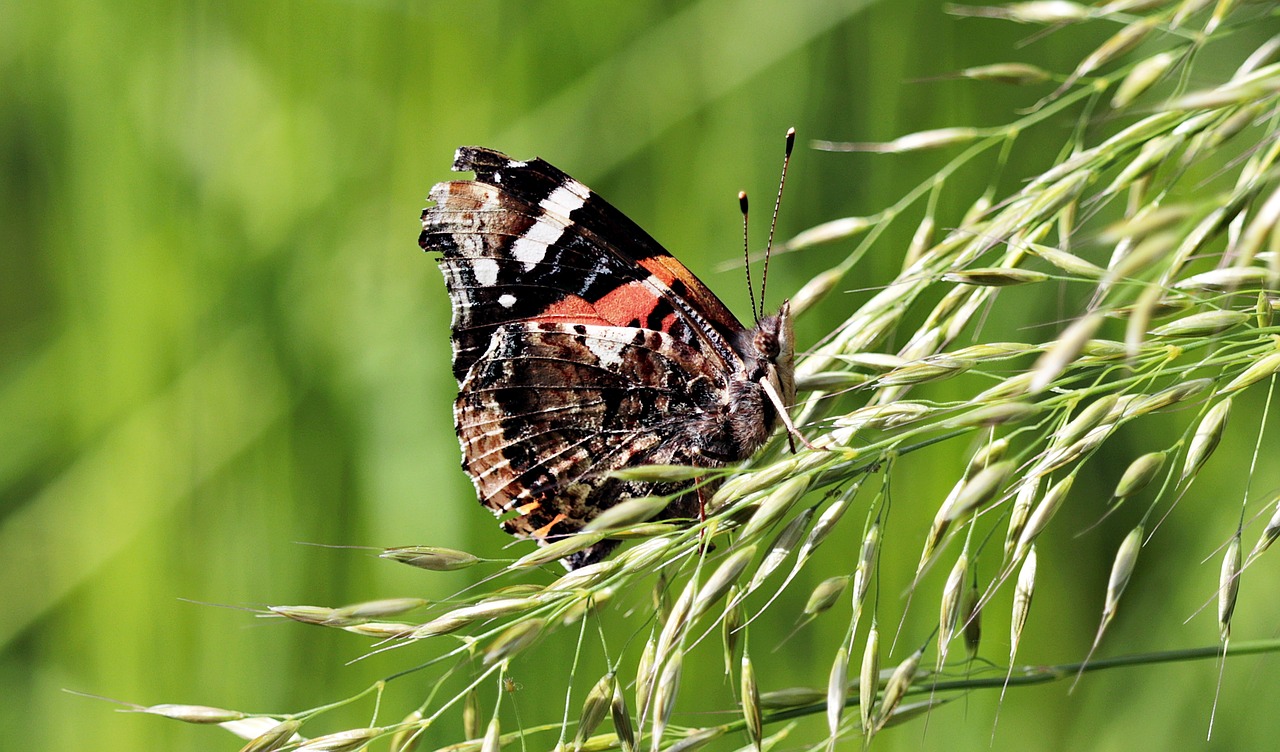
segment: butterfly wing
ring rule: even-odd
[[[721,457],[741,453],[726,420],[731,390],[722,370],[696,349],[658,330],[546,322],[501,325],[489,348],[473,366],[455,404],[455,417],[465,464],[483,504],[507,518],[503,526],[513,534],[545,540],[575,532],[600,511],[632,496],[681,493],[689,482],[658,484],[621,481],[608,475],[613,469],[642,464],[688,464],[710,466],[723,464]],[[684,503],[667,514],[689,514],[694,510]]]
[[[475,172],[476,180],[444,182],[434,187],[430,198],[437,203],[423,212],[420,246],[443,254],[440,261],[453,304],[454,375],[461,384],[471,366],[487,348],[495,330],[504,324],[529,321],[573,322],[652,329],[665,332],[686,343],[715,352],[727,368],[736,368],[741,359],[735,349],[745,333],[742,325],[701,281],[630,219],[579,182],[540,159],[520,163],[488,148],[464,147],[458,150],[453,170]]]
[[[454,413],[464,464],[484,505],[505,518],[504,527],[514,534],[543,540],[575,532],[603,509],[635,495],[678,495],[692,484],[624,482],[608,475],[612,470],[633,465],[669,463],[716,467],[750,456],[771,431],[774,413],[759,386],[760,364],[749,333],[710,290],[638,226],[582,184],[543,161],[517,162],[495,151],[464,146],[455,156],[454,170],[475,172],[477,179],[440,183],[430,193],[436,204],[423,212],[420,246],[438,253],[453,306],[453,370],[461,388]],[[614,544],[606,540],[566,562],[576,567],[602,557]],[[681,516],[692,512],[687,497],[667,510]]]

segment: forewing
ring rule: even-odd
[[[709,351],[731,370],[740,359],[730,345],[742,336],[743,327],[711,291],[635,223],[582,184],[540,159],[519,163],[493,150],[465,147],[458,150],[453,169],[476,172],[476,180],[439,183],[430,194],[436,205],[423,211],[420,246],[442,254],[441,265],[453,303],[454,375],[462,384],[472,364],[486,351],[496,330],[507,324],[536,321],[607,325],[663,331],[682,342]]]
[[[694,438],[707,425],[713,425],[726,393],[725,379],[699,351],[658,330],[531,321],[497,328],[491,346],[473,366],[455,405],[455,418],[466,470],[470,473],[482,502],[497,514],[513,514],[504,524],[511,533],[542,539],[574,532],[600,511],[624,499],[654,491],[642,484],[622,483],[608,476],[609,471],[630,465],[668,463],[699,463]],[[660,491],[680,490],[675,484]]]

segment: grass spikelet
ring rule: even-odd
[[[464,699],[462,719],[465,738],[478,739],[483,734],[482,715],[479,692],[473,688],[467,692]]]
[[[741,664],[740,694],[743,713],[752,748],[756,750],[760,750],[763,737],[763,725],[759,691],[754,668],[748,655],[744,649]]]
[[[1034,593],[1037,564],[1036,550],[1033,544],[1027,551],[1017,579],[1014,594],[1010,625],[1010,660],[1011,664],[1015,659],[1028,615]]]
[[[424,717],[421,711],[413,710],[398,724],[400,728],[391,736],[389,744],[389,752],[413,752],[419,748],[425,726],[421,723]]]
[[[652,749],[657,751],[674,709],[678,693],[684,656],[682,650],[677,648],[667,656],[659,676],[654,693],[654,712],[652,726]]]
[[[501,734],[499,718],[495,716],[489,722],[481,745],[480,752],[499,752],[501,748]]]
[[[1101,618],[1090,648],[1072,684],[1073,690],[1083,673],[1085,668],[1100,644],[1105,632],[1117,613],[1121,596],[1125,590],[1135,568],[1142,545],[1145,532],[1143,526],[1139,525],[1130,531],[1119,547],[1113,561],[1109,577]]]
[[[975,80],[992,81],[1015,85],[1025,85],[1042,83],[1051,79],[1051,74],[1043,69],[1033,65],[1022,63],[998,63],[967,68],[959,72],[958,76]]]
[[[1224,554],[1220,572],[1218,595],[1218,619],[1220,639],[1225,643],[1231,638],[1231,620],[1237,601],[1242,564],[1241,559],[1241,536],[1238,530],[1230,541]]]
[[[793,518],[776,537],[754,574],[746,590],[749,593],[753,591],[782,564],[795,548],[801,536],[805,534],[816,511],[816,507],[810,507]]]
[[[1201,337],[1215,334],[1228,330],[1245,322],[1250,318],[1249,314],[1238,311],[1227,311],[1209,311],[1190,315],[1155,328],[1149,333],[1158,337]]]
[[[647,642],[637,663],[635,687],[640,724],[642,724],[648,713],[655,683],[657,666],[657,637],[651,637]]]
[[[625,500],[603,511],[583,527],[584,533],[610,532],[648,521],[661,512],[670,504],[671,499],[663,497],[639,497]]]
[[[1265,291],[1260,291],[1255,306],[1255,312],[1256,322],[1259,329],[1267,329],[1273,324],[1275,307],[1272,304]],[[1276,254],[1276,258],[1280,258],[1280,254]]]
[[[1267,503],[1275,507],[1272,515],[1263,531],[1248,557],[1248,561],[1252,562],[1255,558],[1265,552],[1280,536],[1280,494]]]
[[[748,545],[730,554],[707,580],[693,601],[688,619],[692,621],[705,613],[708,609],[722,598],[737,581],[755,554],[757,549],[755,545]]]
[[[1118,499],[1123,499],[1136,494],[1145,488],[1156,476],[1163,467],[1166,456],[1165,452],[1153,452],[1142,455],[1131,462],[1126,469],[1113,492],[1113,496]]]
[[[630,713],[627,707],[625,697],[619,684],[615,681],[610,709],[611,718],[619,741],[620,747],[623,752],[634,752],[638,748]]]
[[[962,552],[951,569],[944,586],[940,601],[937,666],[940,671],[944,664],[950,642],[954,636],[962,614],[962,599],[967,586],[965,581],[968,571],[969,559],[967,554]]]
[[[981,593],[975,581],[965,591],[961,604],[961,615],[963,619],[963,635],[967,658],[970,662],[977,657],[981,644],[982,629],[981,624]]]
[[[419,568],[436,571],[452,571],[469,567],[480,562],[480,558],[465,552],[436,546],[409,546],[386,549],[378,556]]]
[[[301,720],[293,719],[287,719],[265,731],[244,745],[239,752],[274,752],[297,740],[296,733],[302,726]],[[393,752],[412,752],[411,748],[407,747],[397,748],[393,747]]]
[[[1122,81],[1112,99],[1111,104],[1114,109],[1122,109],[1126,107],[1163,77],[1170,67],[1178,59],[1173,53],[1165,51],[1155,54],[1138,63]]]
[[[1015,549],[1024,529],[1031,512],[1033,502],[1038,493],[1041,476],[1031,475],[1020,483],[1011,509],[1005,538],[1004,551],[1004,560],[1011,560]]]
[[[825,612],[833,606],[850,582],[852,576],[846,575],[829,577],[818,584],[811,593],[803,609],[803,613],[810,618]]]
[[[522,569],[538,567],[557,561],[594,545],[605,539],[605,534],[598,532],[594,533],[580,533],[549,543],[517,560],[508,566],[512,569]]]
[[[362,729],[353,729],[317,737],[297,747],[298,752],[354,752],[363,748],[371,741],[385,733],[385,729],[377,728],[364,728]]]
[[[852,583],[853,623],[856,624],[860,616],[871,580],[872,570],[878,550],[880,538],[880,526],[878,522],[874,522],[870,527],[864,537],[860,550],[859,560],[854,573]]]
[[[333,620],[346,623],[391,617],[412,611],[428,604],[425,599],[417,598],[390,598],[354,604],[338,608],[333,611]]]
[[[219,724],[243,719],[247,717],[243,712],[210,706],[183,704],[157,704],[149,706],[135,708],[134,712],[149,714],[194,724]]]
[[[897,666],[886,684],[875,723],[875,731],[881,730],[893,715],[913,683],[923,654],[923,649],[918,649]]]
[[[741,536],[742,540],[752,540],[787,514],[795,503],[803,497],[808,488],[811,479],[810,475],[799,475],[781,483],[774,491],[768,494],[742,530]]]
[[[1237,376],[1221,389],[1219,393],[1225,394],[1241,390],[1273,375],[1280,371],[1280,352],[1273,352],[1259,359]]]
[[[859,701],[861,726],[864,736],[869,740],[874,732],[873,721],[874,721],[875,701],[879,687],[879,632],[874,619],[868,632],[859,674]]]
[[[1067,476],[1050,488],[1041,502],[1031,513],[1024,529],[1020,535],[1013,557],[1015,561],[1021,559],[1027,552],[1032,543],[1043,531],[1068,495],[1076,476],[1072,474]]]
[[[826,222],[804,231],[798,234],[785,243],[784,248],[791,251],[799,250],[816,245],[849,238],[864,232],[875,224],[874,220],[864,217],[851,216]],[[835,283],[828,281],[829,285]]]
[[[948,272],[943,275],[943,281],[975,286],[992,287],[1002,287],[1036,283],[1046,281],[1050,277],[1045,273],[1013,268],[972,268],[963,270]]]
[[[848,655],[847,648],[842,645],[837,651],[829,674],[828,689],[826,699],[826,713],[829,735],[827,749],[832,750],[839,734],[840,722],[842,718],[848,686],[847,674],[848,666]]]
[[[608,713],[613,700],[616,686],[615,675],[611,672],[600,679],[588,693],[583,705],[573,743],[575,752],[581,752],[586,741],[595,731]]]
[[[818,140],[811,142],[814,148],[822,151],[843,152],[872,152],[886,154],[897,154],[938,148],[971,142],[984,136],[986,132],[980,129],[964,127],[950,127],[917,132],[905,135],[888,142],[837,142]]]
[[[485,649],[483,661],[485,665],[491,665],[507,659],[520,652],[535,642],[540,634],[545,629],[546,623],[544,619],[531,618],[517,622],[505,630]]]
[[[1015,461],[1004,461],[983,468],[965,483],[950,505],[938,513],[949,523],[963,519],[980,507],[990,502],[996,495],[1016,466]]]
[[[1084,345],[1094,334],[1102,322],[1103,316],[1095,311],[1079,319],[1066,328],[1062,333],[1034,364],[1031,371],[1032,375],[1028,388],[1031,393],[1039,393],[1055,380],[1080,353]]]
[[[730,588],[726,602],[725,611],[721,620],[721,628],[724,662],[726,675],[731,675],[733,660],[739,638],[739,631],[744,622],[744,611],[742,603],[742,592],[735,586]]]
[[[1180,482],[1184,482],[1198,472],[1216,448],[1221,438],[1230,414],[1232,399],[1226,398],[1214,405],[1205,415],[1198,426],[1191,440],[1185,460]]]
[[[1106,274],[1104,269],[1072,253],[1044,245],[1032,243],[1028,245],[1028,250],[1032,253],[1066,273],[1088,279],[1100,279]]]

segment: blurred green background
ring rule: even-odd
[[[780,221],[781,237],[838,217],[883,209],[944,163],[937,153],[888,157],[811,152],[809,138],[881,140],[924,128],[1004,123],[1047,91],[930,78],[968,66],[1019,58],[1064,73],[1114,29],[1102,23],[1059,32],[1018,50],[1033,28],[946,15],[940,2],[842,0],[661,2],[192,2],[6,2],[0,13],[0,228],[0,738],[5,749],[224,750],[239,746],[229,734],[116,711],[65,688],[146,704],[177,701],[283,713],[335,700],[422,658],[402,651],[349,665],[367,643],[353,635],[256,618],[247,609],[290,602],[332,605],[398,595],[445,598],[475,574],[439,576],[376,560],[367,551],[299,545],[388,546],[427,542],[499,556],[507,542],[461,472],[451,420],[447,297],[434,262],[417,248],[418,217],[431,184],[446,177],[455,146],[474,143],[549,160],[606,196],[675,252],[740,314],[747,310],[740,255],[736,191],[747,188],[761,208],[773,193],[786,127],[801,133]],[[1091,676],[1070,696],[1063,684],[1009,692],[993,749],[1162,749],[1203,742],[1217,669],[1209,662]],[[1188,512],[1146,559],[1104,654],[1214,643],[1212,614],[1181,624],[1213,592],[1218,560],[1197,564],[1231,534],[1255,427],[1230,435],[1204,481],[1223,496]],[[1087,540],[1060,534],[1041,551],[1041,589],[1020,657],[1036,664],[1079,660],[1092,636],[1111,553],[1128,528],[1121,521]],[[1224,749],[1262,748],[1280,733],[1273,657],[1229,664],[1213,746]],[[988,744],[996,702],[987,691],[877,740],[886,749],[968,749]],[[968,447],[957,441],[903,461],[893,489],[898,506],[926,519],[953,482]],[[831,650],[803,632],[762,679],[765,689],[824,682]],[[1246,581],[1236,635],[1269,637],[1279,616],[1274,561]],[[774,303],[849,252],[848,244],[779,257],[770,272]],[[552,656],[515,667],[524,719],[554,719],[562,699],[537,692],[540,674],[564,670]],[[1047,165],[1074,119],[1019,144],[1001,192]],[[849,287],[870,288],[897,273],[911,222],[885,235]],[[949,183],[938,212],[945,227],[989,186],[990,172],[970,169]],[[904,512],[883,564],[907,581],[918,551],[920,523]],[[801,323],[802,348],[839,321],[865,294],[837,295]],[[387,720],[398,718],[427,691],[425,677],[393,684]],[[792,627],[783,618],[753,626],[752,645],[766,646]],[[1130,454],[1094,469],[1099,490],[1114,482]],[[987,626],[994,660],[1008,648],[1003,616]],[[1265,453],[1257,487],[1279,486],[1273,453]],[[1052,302],[1028,299],[1028,320],[1055,319]],[[1276,28],[1243,32],[1245,54]],[[455,741],[456,721],[424,746]],[[1160,448],[1134,433],[1134,454]],[[928,635],[929,606],[914,640]]]

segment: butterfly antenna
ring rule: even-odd
[[[749,212],[748,207],[748,198],[745,191],[740,191],[738,195],[740,209],[743,219],[744,253],[744,266],[746,274],[746,279],[751,301],[753,320],[755,324],[759,324],[759,314],[757,309],[750,269],[748,221]]]
[[[774,207],[768,239],[766,246],[764,265],[762,272],[762,285],[760,299],[760,305],[763,310],[767,280],[768,265],[779,211],[789,162],[794,146],[796,134],[794,126],[787,131],[785,152],[779,187]]]

